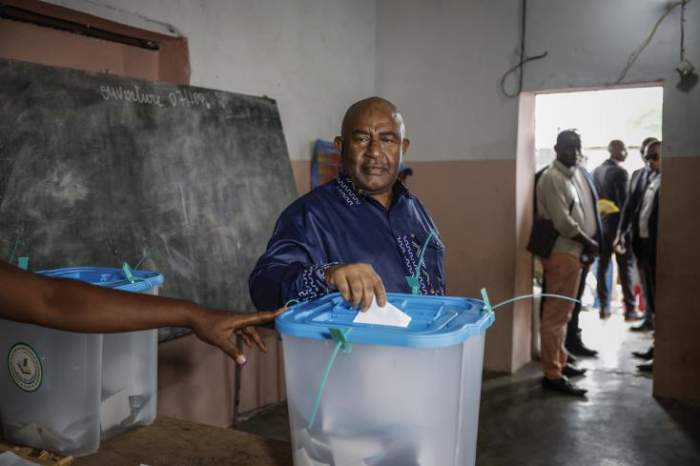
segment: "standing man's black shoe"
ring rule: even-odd
[[[567,354],[567,364],[574,364],[577,362],[577,358],[571,354]]]
[[[603,320],[608,319],[611,315],[611,313],[610,308],[606,307],[601,307],[599,312],[599,316],[601,320]]]
[[[578,368],[572,365],[567,363],[562,369],[562,374],[568,377],[584,376],[587,371],[587,368]]]
[[[627,322],[635,321],[640,320],[644,318],[644,314],[638,311],[634,310],[630,311],[626,311],[624,315],[624,320]]]
[[[653,359],[654,355],[654,347],[652,346],[645,352],[636,352],[638,351],[632,352],[632,356],[645,360],[649,360]]]
[[[634,332],[646,332],[653,331],[654,329],[654,325],[652,321],[648,320],[644,320],[641,324],[636,326],[630,327],[630,330]]]
[[[640,364],[637,366],[639,371],[641,372],[648,373],[652,373],[653,371],[653,360],[648,361],[648,362]]]
[[[585,346],[579,336],[566,340],[565,347],[568,352],[573,354],[577,356],[586,357],[596,357],[598,352]]]
[[[560,378],[556,379],[549,379],[545,376],[542,381],[542,386],[544,389],[556,391],[569,395],[579,397],[585,397],[587,390],[585,389],[578,388],[571,384],[568,379],[564,375]]]

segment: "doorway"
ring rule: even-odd
[[[629,156],[620,164],[630,175],[645,165],[640,150],[641,142],[649,136],[662,140],[663,87],[659,84],[642,87],[631,87],[612,89],[543,93],[534,95],[534,168],[537,173],[555,160],[554,146],[559,132],[568,129],[574,129],[580,134],[582,143],[582,166],[591,173],[610,157],[608,146],[612,140],[621,140],[625,145]],[[622,293],[616,261],[611,259],[606,278],[611,317],[604,321],[598,318],[601,303],[597,296],[596,261],[585,278],[585,286],[582,298],[581,326],[583,330],[582,337],[605,358],[617,359],[628,325],[624,323]],[[539,356],[539,331],[540,301],[536,300],[533,307],[533,356]],[[534,260],[533,287],[536,295],[542,290],[542,269],[538,259]],[[645,304],[637,274],[633,275],[636,304],[638,309],[644,310]]]

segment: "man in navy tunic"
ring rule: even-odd
[[[368,309],[374,298],[381,307],[386,303],[386,291],[425,294],[445,294],[445,283],[443,261],[444,248],[434,223],[421,203],[398,179],[400,163],[411,142],[405,137],[404,119],[392,103],[382,98],[372,97],[353,104],[347,111],[342,123],[341,136],[335,138],[335,144],[341,154],[343,167],[338,177],[296,200],[280,215],[267,248],[249,278],[251,298],[258,309],[277,309],[290,300],[307,301],[337,290],[349,302],[363,310]]]

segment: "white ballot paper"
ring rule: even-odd
[[[353,322],[355,323],[374,324],[401,327],[406,328],[409,324],[411,320],[411,317],[387,301],[386,305],[382,307],[378,306],[376,299],[374,296],[372,303],[369,309],[365,312],[360,312],[359,311]]]

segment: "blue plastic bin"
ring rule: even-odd
[[[357,313],[336,293],[311,302],[295,305],[277,319],[277,328],[282,335],[288,400],[295,466],[380,466],[461,466],[474,465],[485,331],[494,323],[494,313],[485,309],[482,301],[476,299],[388,293],[388,301],[412,317],[408,328],[352,323]],[[331,368],[323,392],[318,392],[333,352],[338,354]],[[315,403],[318,407],[316,418],[312,419]]]
[[[73,455],[84,455],[97,451],[101,440],[136,425],[152,424],[156,414],[157,396],[157,330],[112,334],[85,334],[62,331],[0,319],[0,356],[6,365],[0,372],[0,408],[3,436],[10,442]],[[163,282],[163,276],[154,272],[134,271],[130,281],[122,269],[90,267],[72,267],[37,272],[45,276],[78,280],[91,284],[124,291],[157,294],[158,288]]]

